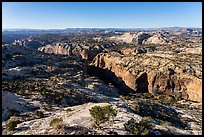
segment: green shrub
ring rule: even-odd
[[[48,93],[45,91],[40,91],[41,96],[42,95],[46,95]]]
[[[9,53],[5,54],[6,61],[7,60],[9,60],[14,56],[10,53]]]
[[[124,124],[125,129],[135,135],[148,135],[150,134],[149,130],[153,127],[152,126],[150,122],[151,118],[149,117],[144,117],[144,119],[143,117],[139,123],[138,123],[133,119],[129,120],[128,122]]]
[[[38,118],[43,118],[44,116],[43,112],[39,111],[36,111],[35,114]]]
[[[70,108],[66,108],[68,109],[64,110],[68,113],[72,111],[74,111]]]
[[[16,92],[18,95],[25,95],[25,91],[24,90],[20,90]]]
[[[176,104],[177,102],[175,98],[170,96],[164,95],[160,95],[158,96],[159,98],[159,102],[163,104],[171,106],[172,105]]]
[[[19,113],[17,110],[13,109],[8,109],[8,112],[9,116],[13,116],[18,113]]]
[[[110,120],[110,118],[115,117],[117,114],[116,110],[115,110],[110,106],[105,106],[101,107],[99,106],[95,106],[93,107],[89,110],[91,115],[94,119],[96,124],[98,125],[105,122]]]
[[[40,90],[40,94],[43,95],[47,95],[48,94],[47,89],[43,86],[42,86],[38,89]]]
[[[52,127],[57,125],[63,122],[63,119],[61,118],[55,118],[51,120],[50,125],[51,127],[52,125]]]
[[[48,103],[48,108],[51,109],[52,109],[52,104]]]
[[[6,129],[10,131],[16,130],[15,129],[15,128],[19,122],[20,121],[11,121],[6,125]]]
[[[47,106],[44,106],[43,109],[47,111],[51,111],[52,109],[52,104],[51,104],[48,102]]]

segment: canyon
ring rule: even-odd
[[[85,135],[128,135],[133,134],[127,126],[128,122],[134,121],[139,122],[145,117],[151,117],[151,122],[152,128],[147,130],[154,135],[198,135],[202,134],[202,35],[199,34],[200,30],[192,30],[184,29],[174,30],[170,29],[165,30],[139,31],[124,31],[117,33],[114,31],[91,31],[91,34],[83,30],[79,30],[74,33],[62,33],[37,35],[13,41],[13,43],[7,43],[2,45],[2,95],[3,99],[2,104],[2,131],[4,135],[16,135],[33,134],[48,135],[52,134]],[[94,120],[89,110],[96,106],[107,106],[111,106],[116,110],[117,114],[112,120],[101,124],[97,128],[94,124]],[[50,125],[51,121],[57,118],[62,118],[63,122],[56,127]],[[13,120],[18,122],[14,130],[10,131],[6,128]],[[39,111],[44,115],[39,117]]]

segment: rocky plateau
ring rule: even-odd
[[[2,134],[5,135],[144,135],[202,135],[202,36],[199,30],[190,30],[167,30],[128,32],[121,32],[119,35],[113,32],[107,33],[90,33],[58,34],[60,35],[47,34],[20,39],[16,40],[11,43],[2,44]],[[103,118],[101,123],[97,123],[96,118],[102,118],[101,108],[107,106],[111,106],[106,114],[116,112],[108,120]],[[95,106],[101,107],[96,114],[95,117],[91,111]]]

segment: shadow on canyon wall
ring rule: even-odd
[[[134,92],[143,93],[147,93],[148,91],[148,87],[147,74],[145,73],[140,76],[136,81],[136,86],[135,90],[131,88],[127,85],[125,83],[122,79],[123,78],[118,77],[111,71],[107,69],[103,69],[98,67],[92,66],[87,66],[87,73],[92,76],[95,76],[104,81],[106,84],[111,83],[118,89],[120,94],[122,95],[126,95],[130,93],[136,93]]]

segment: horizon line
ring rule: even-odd
[[[69,29],[82,29],[84,28],[95,29],[99,28],[98,29],[102,28],[103,29],[154,29],[158,28],[156,29],[163,28],[202,28],[202,26],[200,27],[185,27],[181,26],[183,27],[177,26],[173,26],[171,27],[73,27],[59,28],[2,28],[2,30],[5,29],[3,30],[10,29],[23,29],[38,30],[50,30],[48,29],[52,30],[50,29],[54,30],[58,30]]]

